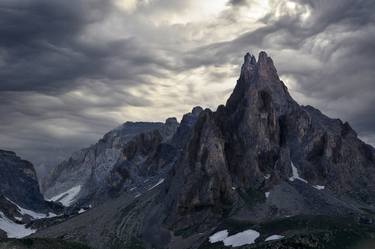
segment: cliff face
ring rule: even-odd
[[[39,190],[39,187],[35,171],[33,166],[30,162],[23,160],[17,156],[14,152],[0,150],[0,188],[1,194],[6,196],[16,202],[28,208],[42,209],[46,207],[43,204],[44,200]]]
[[[248,53],[245,57],[239,80],[232,94],[225,105],[219,106],[215,112],[208,109],[188,114],[169,143],[159,143],[162,137],[142,135],[125,152],[126,158],[141,158],[145,151],[148,156],[145,164],[139,164],[140,173],[135,175],[150,178],[155,184],[143,189],[138,186],[139,191],[136,195],[129,190],[115,201],[89,211],[86,216],[74,218],[66,223],[51,227],[38,235],[50,237],[66,236],[89,242],[96,248],[115,248],[119,246],[134,246],[135,240],[146,248],[197,248],[207,242],[210,234],[228,221],[257,226],[280,219],[305,215],[316,217],[323,215],[329,217],[370,215],[375,209],[375,186],[372,180],[375,176],[375,156],[374,149],[360,140],[348,123],[329,118],[311,106],[301,106],[293,100],[284,84],[279,78],[272,60],[265,52],[260,52],[258,59]],[[118,166],[118,175],[132,176],[132,160]],[[90,224],[94,221],[101,225],[94,232],[91,227],[82,228],[82,224]],[[92,234],[106,235],[97,239]]]

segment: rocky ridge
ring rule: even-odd
[[[173,163],[187,139],[190,131],[202,108],[196,107],[193,112],[185,115],[182,120],[180,125],[175,118],[168,118],[165,123],[128,122],[108,133],[94,145],[73,154],[72,157],[58,165],[44,185],[44,195],[56,201],[66,202],[66,193],[73,192],[73,200],[65,206],[94,206],[103,202],[109,198],[113,198],[128,190],[136,195],[152,186],[162,179]],[[77,193],[71,190],[78,189]]]

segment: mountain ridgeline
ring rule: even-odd
[[[183,117],[180,124],[172,117],[164,123],[126,123],[105,135],[97,144],[78,152],[58,166],[43,185],[44,194],[53,201],[60,202],[68,208],[83,208],[84,212],[43,227],[33,237],[66,239],[84,243],[96,249],[135,248],[205,249],[238,246],[245,248],[351,248],[375,236],[374,216],[375,212],[375,149],[360,140],[349,124],[337,119],[332,119],[310,106],[301,106],[292,99],[285,84],[280,80],[272,60],[264,51],[257,58],[246,53],[239,78],[233,92],[225,104],[218,107],[216,111],[197,107]]]

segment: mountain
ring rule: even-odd
[[[43,187],[45,196],[51,200],[60,202],[66,206],[80,206],[91,207],[103,202],[107,199],[117,196],[123,191],[140,189],[148,187],[160,180],[161,175],[154,173],[160,171],[173,161],[177,154],[177,146],[180,142],[172,141],[173,137],[179,125],[175,118],[168,118],[165,123],[128,122],[113,130],[108,133],[94,145],[75,153],[67,160],[63,162],[55,168],[50,177],[44,182]],[[183,129],[179,131],[179,136],[183,137],[190,124],[184,124],[192,121],[192,117],[197,114],[191,114],[183,120]]]
[[[224,248],[234,246],[246,248],[351,248],[357,243],[369,240],[375,236],[374,216],[375,212],[375,186],[373,182],[375,175],[375,149],[360,140],[349,124],[337,119],[332,119],[310,106],[301,106],[292,99],[285,84],[280,80],[272,60],[265,52],[261,52],[257,59],[252,55],[246,54],[239,79],[229,99],[215,111],[197,109],[196,118],[185,116],[177,130],[164,145],[167,149],[162,149],[162,143],[153,143],[154,139],[144,139],[146,132],[133,137],[130,149],[127,142],[119,152],[123,160],[110,169],[116,169],[117,174],[129,176],[142,176],[143,183],[152,180],[152,185],[137,186],[120,184],[122,190],[113,198],[108,198],[90,210],[66,221],[40,231],[32,237],[62,238],[86,243],[94,248],[179,248]],[[69,176],[77,175],[81,177],[85,166],[80,163]],[[169,158],[166,164],[159,158]]]
[[[26,226],[26,224],[33,220],[56,216],[55,212],[61,212],[62,208],[58,205],[51,202],[45,201],[40,191],[35,171],[33,166],[30,162],[23,160],[13,152],[9,151],[0,150],[0,238],[13,237],[22,237],[37,231]]]

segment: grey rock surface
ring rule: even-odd
[[[121,191],[124,186],[134,184],[139,180],[139,170],[141,164],[145,162],[150,154],[157,149],[160,144],[170,140],[178,126],[176,118],[168,118],[165,123],[127,122],[106,134],[103,138],[93,145],[75,153],[69,158],[56,167],[50,176],[43,185],[44,195],[48,198],[52,198],[78,186],[81,188],[79,192],[71,202],[89,205],[93,205],[104,200],[107,196]]]

